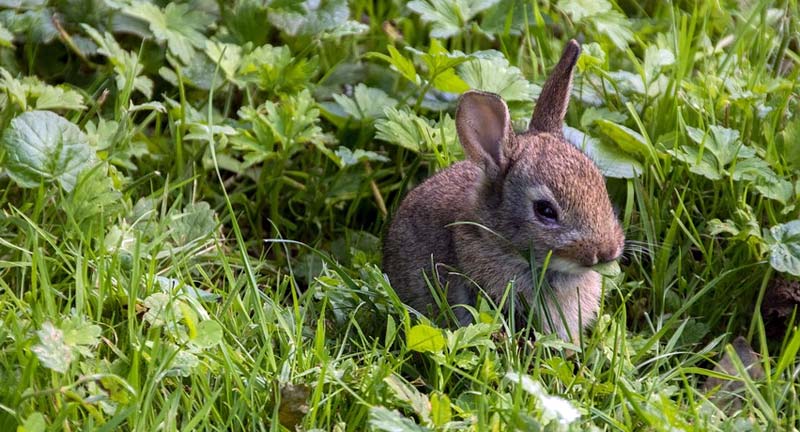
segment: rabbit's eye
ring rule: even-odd
[[[538,200],[533,203],[535,213],[542,221],[546,223],[556,223],[558,220],[558,215],[556,210],[552,204],[548,201],[544,200]]]

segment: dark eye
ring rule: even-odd
[[[554,206],[549,201],[545,200],[538,200],[533,203],[535,213],[543,222],[548,223],[556,223],[558,220],[558,215],[556,210]]]

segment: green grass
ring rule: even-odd
[[[305,21],[294,3],[189,1],[178,7],[163,2],[64,0],[0,11],[0,430],[394,430],[792,430],[800,427],[797,307],[785,323],[765,320],[761,309],[777,280],[796,281],[800,273],[800,123],[798,117],[798,6],[796,1],[632,2],[531,1],[469,2],[322,2],[323,13]],[[405,308],[380,270],[380,234],[403,195],[422,179],[462,158],[452,119],[457,94],[473,86],[501,93],[508,101],[516,127],[523,128],[533,108],[533,97],[569,37],[580,37],[584,47],[567,121],[609,178],[608,186],[631,244],[619,277],[608,281],[601,317],[576,347],[542,334],[481,304],[481,323],[458,329],[440,329]],[[730,341],[742,334],[761,356],[764,378],[750,379],[739,362],[734,378],[713,370]],[[741,381],[738,410],[713,402],[701,385],[709,375]]]

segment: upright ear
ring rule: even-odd
[[[508,166],[508,158],[503,146],[510,145],[509,141],[513,134],[510,120],[510,116],[506,103],[496,94],[472,90],[465,93],[460,98],[456,115],[456,122],[457,132],[461,143],[468,157],[475,163],[484,168],[485,173],[492,179],[496,179],[503,174]]]
[[[539,132],[544,132],[561,135],[565,115],[570,97],[574,69],[581,50],[579,44],[573,39],[568,42],[559,62],[545,83],[535,107],[529,130]]]

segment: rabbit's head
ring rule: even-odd
[[[510,242],[519,251],[530,251],[539,264],[552,251],[549,269],[568,274],[583,274],[596,264],[615,260],[622,254],[624,235],[609,199],[603,177],[593,162],[583,153],[564,139],[562,130],[571,88],[573,71],[580,52],[579,44],[573,40],[568,43],[558,64],[544,85],[527,131],[516,135],[512,129],[509,112],[504,101],[498,95],[474,91],[466,92],[460,100],[456,116],[458,135],[469,159],[482,168],[484,177],[475,199],[474,209],[482,224]]]

